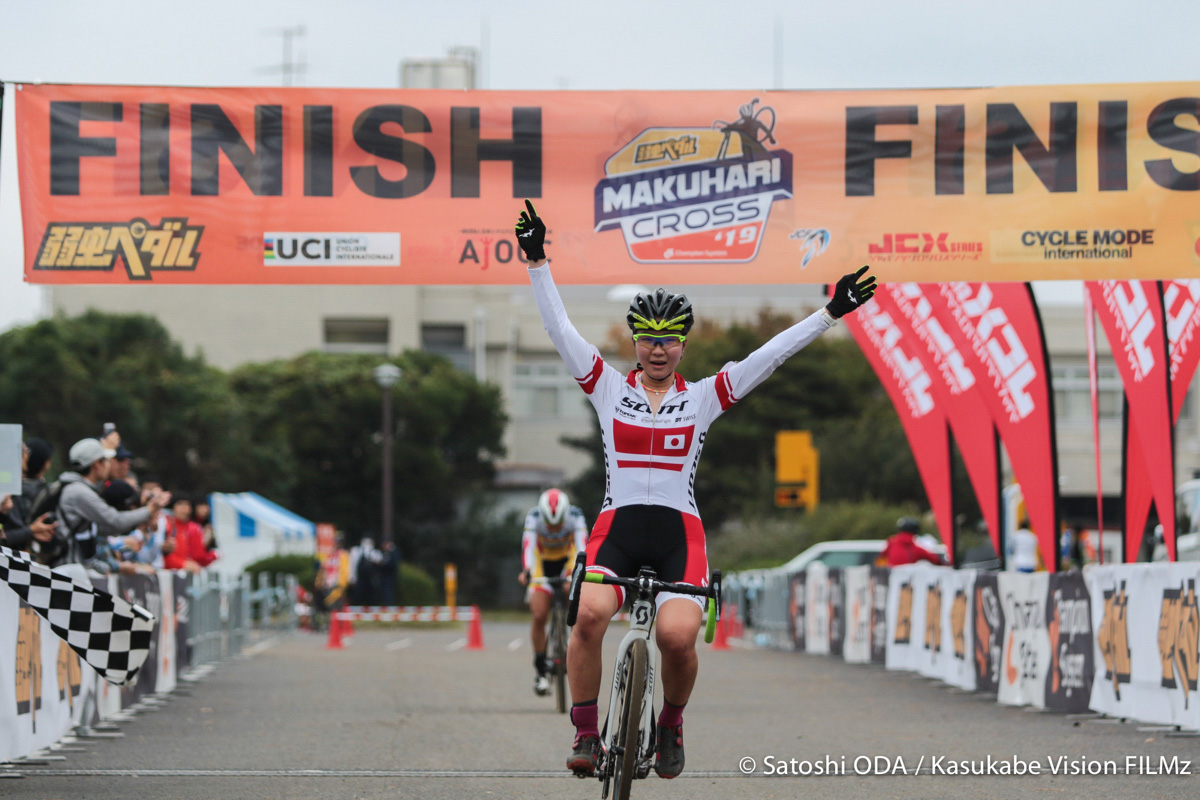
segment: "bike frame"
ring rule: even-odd
[[[620,711],[620,689],[623,665],[634,641],[643,637],[647,642],[647,674],[644,689],[638,742],[637,773],[640,778],[648,765],[654,749],[654,700],[655,681],[659,666],[659,653],[651,633],[657,610],[654,597],[635,596],[632,601],[629,630],[622,639],[617,651],[607,715],[601,738],[604,753],[611,753],[613,732],[618,725],[617,716]],[[606,762],[604,769],[609,770],[612,766]]]

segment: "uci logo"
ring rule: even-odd
[[[327,238],[309,238],[305,239],[278,237],[280,238],[264,238],[264,259],[273,260],[295,260],[299,256],[305,260],[327,260],[331,258],[331,240]]]

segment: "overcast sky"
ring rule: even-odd
[[[820,1],[719,0],[509,0],[503,3],[478,0],[239,0],[155,0],[0,0],[0,81],[225,86],[280,85],[283,44],[277,29],[304,25],[294,51],[306,69],[297,86],[385,88],[398,86],[399,64],[406,59],[438,58],[457,45],[482,51],[481,88],[533,90],[712,90],[893,88],[1172,81],[1200,80],[1200,0],[916,0],[906,3],[865,0]],[[41,313],[40,289],[23,284],[13,191],[0,192],[0,330],[29,321]],[[6,125],[4,147],[11,147],[11,125]]]

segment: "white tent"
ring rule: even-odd
[[[220,557],[213,565],[221,574],[238,574],[249,564],[275,554],[316,554],[315,524],[251,491],[236,494],[216,493],[211,495],[212,519]]]

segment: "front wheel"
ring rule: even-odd
[[[646,640],[638,638],[633,641],[622,666],[624,670],[623,685],[620,692],[621,705],[618,717],[618,726],[612,741],[619,751],[610,762],[615,791],[615,800],[628,800],[632,781],[635,776],[637,759],[643,696],[646,684],[648,653]]]
[[[560,714],[568,711],[566,670],[567,642],[565,620],[565,610],[561,605],[556,603],[553,612],[551,630],[552,641],[554,642],[554,655],[551,666],[553,673],[552,678],[555,684],[555,692],[557,709]]]

